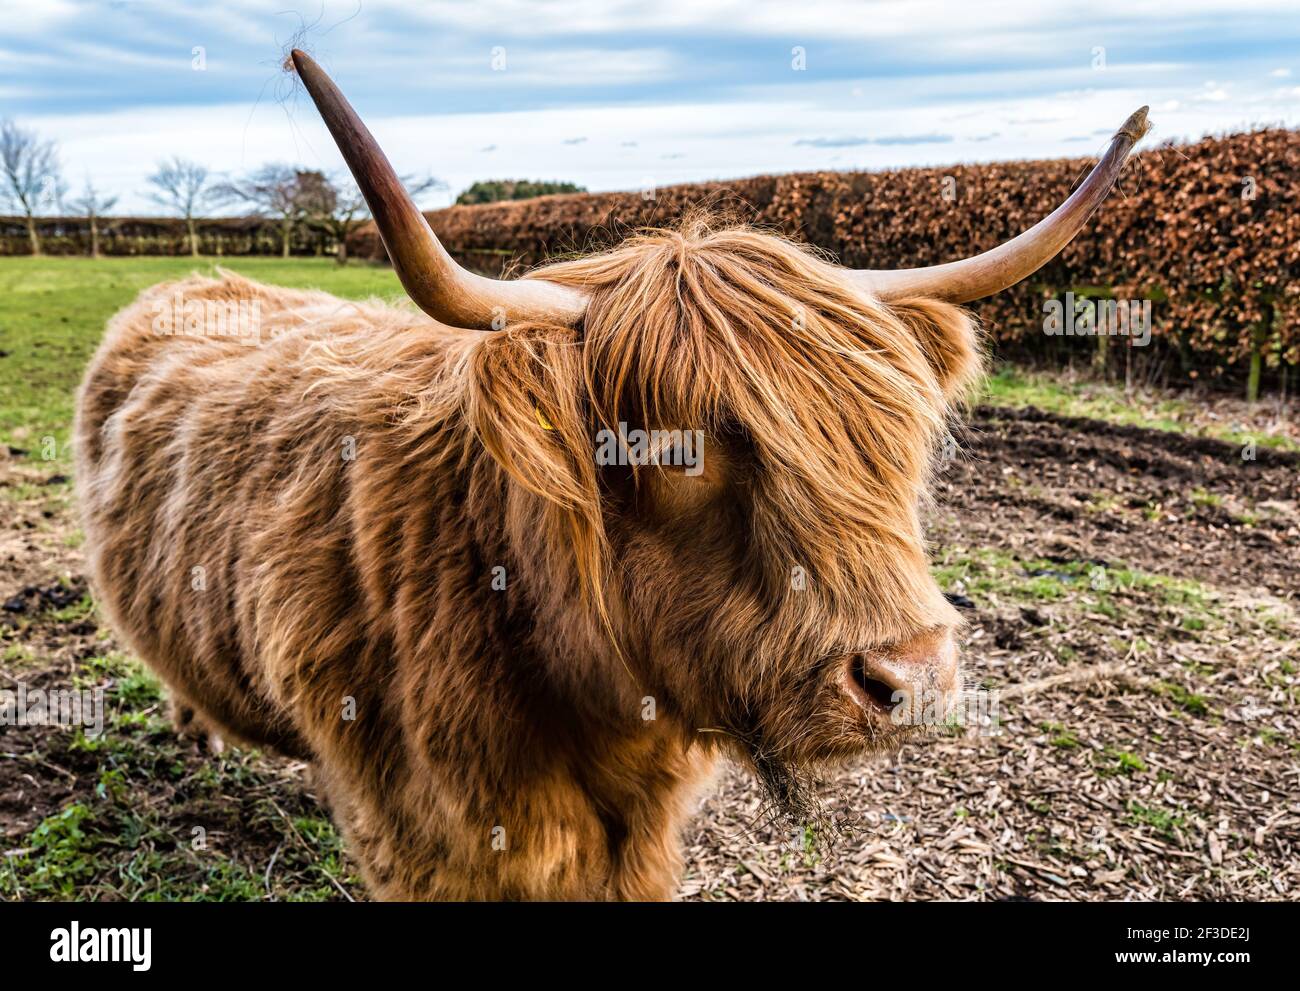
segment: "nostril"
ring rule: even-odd
[[[898,690],[893,686],[879,679],[872,677],[868,672],[867,655],[859,654],[854,656],[851,666],[851,674],[856,684],[869,699],[878,705],[886,712],[891,712],[902,701],[895,698]]]

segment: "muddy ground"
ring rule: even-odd
[[[1217,441],[1023,410],[985,409],[961,432],[962,449],[941,472],[931,518],[936,574],[969,621],[964,637],[970,704],[966,724],[945,727],[890,758],[865,761],[826,780],[821,795],[841,833],[765,825],[757,789],[741,771],[725,771],[689,830],[682,899],[1294,899],[1300,896],[1300,491],[1300,454],[1238,447]],[[67,480],[42,475],[23,460],[0,461],[0,687],[106,687],[109,730],[98,740],[63,729],[0,727],[0,898],[363,898],[350,865],[297,764],[253,752],[210,753],[171,734],[156,685],[119,652],[86,597]]]

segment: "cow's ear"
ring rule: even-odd
[[[984,362],[980,331],[973,316],[963,308],[933,299],[919,298],[890,302],[890,309],[916,337],[932,366],[946,401],[952,405],[968,399],[983,376]]]
[[[519,324],[484,336],[469,355],[466,401],[468,418],[485,448],[512,479],[541,498],[584,519],[599,521],[597,476],[591,436],[587,424],[580,346],[574,329],[550,324]]]

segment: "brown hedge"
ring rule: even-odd
[[[103,217],[98,220],[101,254],[116,256],[163,255],[186,255],[191,251],[184,219],[157,217]],[[282,251],[281,229],[278,220],[255,217],[205,218],[196,220],[200,251],[206,255],[279,255]],[[50,255],[84,255],[89,253],[91,240],[89,222],[83,217],[38,217],[36,223],[43,253]],[[27,255],[31,250],[25,217],[0,216],[0,256]],[[322,232],[300,227],[294,234],[291,249],[294,254],[314,254],[332,251],[333,246]]]
[[[1068,290],[1153,300],[1153,334],[1158,348],[1190,375],[1236,372],[1257,345],[1268,368],[1300,363],[1300,311],[1296,278],[1300,263],[1300,131],[1264,129],[1180,145],[1167,145],[1137,154],[1097,220],[1054,261],[1021,286],[977,306],[992,338],[1008,348],[1062,348],[1061,339],[1043,335],[1043,301]],[[615,243],[632,227],[669,225],[689,210],[701,208],[775,229],[820,247],[848,266],[895,267],[937,263],[992,247],[1035,223],[1064,199],[1096,159],[1081,158],[872,172],[817,172],[681,185],[643,193],[574,194],[437,211],[426,215],[445,246],[466,265],[495,274]],[[356,233],[352,249],[363,257],[384,256],[372,225]]]

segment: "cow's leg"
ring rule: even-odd
[[[662,898],[671,895],[671,881],[662,874],[652,883],[624,893],[614,881],[615,869],[603,818],[595,813],[588,796],[575,782],[552,779],[518,793],[489,795],[484,803],[463,801],[473,787],[465,780],[447,794],[427,790],[406,780],[359,785],[355,777],[321,767],[318,781],[327,793],[332,816],[345,836],[349,853],[357,861],[371,897],[381,900],[412,901],[443,900],[598,900],[623,897]]]
[[[563,835],[569,832],[564,824],[537,823],[522,835],[503,833],[506,846],[497,850],[480,829],[441,831],[406,826],[391,813],[349,805],[334,791],[327,792],[331,814],[346,837],[349,853],[357,861],[369,892],[378,900],[413,901],[446,900],[590,900],[667,901],[675,894],[682,866],[680,835],[683,823],[677,816],[663,816],[652,825],[622,839],[616,859],[605,856],[602,838],[595,837],[595,820],[559,852],[539,834]]]
[[[447,866],[447,845],[438,837],[442,831],[436,816],[425,822],[406,805],[411,796],[410,784],[399,775],[386,782],[361,780],[355,768],[335,766],[326,758],[312,761],[309,780],[318,800],[342,834],[349,857],[358,865],[369,898],[385,901],[467,900],[482,897],[466,884],[457,885]]]
[[[672,899],[680,880],[683,864],[681,837],[689,818],[694,814],[701,794],[715,776],[716,762],[697,747],[693,752],[676,751],[662,756],[663,764],[676,764],[676,777],[659,788],[648,790],[629,806],[631,827],[620,847],[610,886],[610,897],[619,900],[642,901],[664,901]]]
[[[611,896],[613,900],[628,901],[669,901],[675,893],[682,869],[679,828],[674,824],[665,823],[654,832],[631,838],[623,844],[617,870],[611,880]]]
[[[315,783],[339,827],[373,897],[384,900],[668,900],[674,895],[681,868],[680,834],[704,785],[713,777],[714,759],[699,747],[683,749],[679,742],[637,743],[635,760],[613,746],[577,776],[566,767],[515,782],[503,791],[500,778],[463,763],[445,774],[435,767],[413,768],[400,759],[389,765],[377,760],[372,749],[364,761],[324,753],[314,766]],[[634,764],[641,773],[626,774]]]

